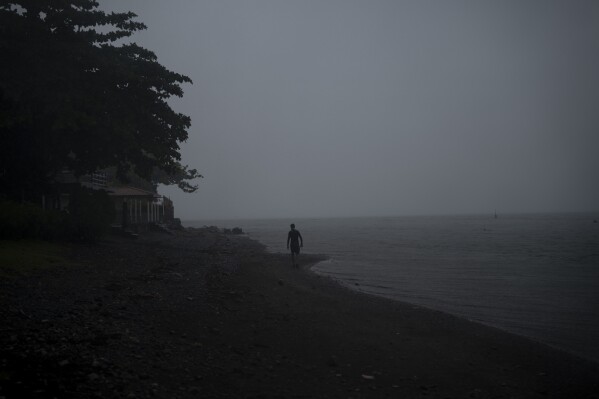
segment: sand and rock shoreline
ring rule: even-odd
[[[266,253],[262,245],[243,236],[227,235],[208,229],[186,229],[171,235],[151,233],[134,240],[113,236],[93,246],[69,246],[71,264],[19,277],[0,277],[0,398],[388,398],[599,398],[599,365],[510,334],[435,311],[354,292],[313,273],[292,268],[287,256]],[[324,258],[319,255],[301,255],[304,268]]]

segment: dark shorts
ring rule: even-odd
[[[298,243],[294,244],[295,243],[291,243],[290,247],[291,253],[298,254],[300,253],[300,247]]]

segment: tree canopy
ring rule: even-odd
[[[184,191],[192,192],[198,188],[190,180],[200,176],[197,171],[181,164],[179,144],[187,139],[191,121],[188,116],[175,112],[166,101],[171,97],[183,95],[182,84],[192,83],[189,77],[171,71],[159,64],[154,53],[136,44],[120,41],[147,27],[132,13],[108,13],[98,9],[98,2],[91,0],[10,0],[0,5],[0,146],[0,191],[7,195],[15,192],[31,191],[48,183],[57,172],[67,168],[79,176],[108,167],[116,167],[118,176],[124,178],[131,172],[148,179],[157,173],[162,183],[179,185]]]

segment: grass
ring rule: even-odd
[[[37,271],[45,269],[69,265],[71,263],[67,258],[69,250],[66,244],[39,240],[0,240],[0,276],[5,277],[23,275],[29,275]]]

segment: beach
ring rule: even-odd
[[[299,269],[293,268],[287,255],[267,253],[262,245],[242,235],[233,235],[210,229],[186,229],[168,234],[148,233],[134,239],[113,236],[91,246],[69,245],[68,264],[21,275],[1,276],[0,397],[159,398],[386,398],[599,398],[599,365],[530,340],[437,311],[352,291],[331,280],[308,271],[311,265],[327,256],[302,254]]]

